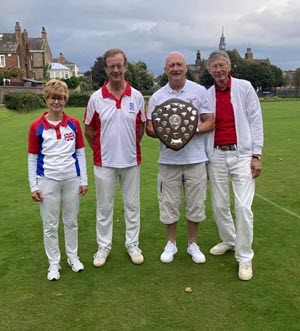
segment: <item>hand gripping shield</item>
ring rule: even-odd
[[[176,98],[173,98],[155,107],[152,113],[152,121],[154,129],[157,135],[162,142],[168,147],[176,151],[182,148],[190,141],[194,134],[197,128],[198,122],[198,112],[196,108],[191,104],[193,103],[186,102]]]

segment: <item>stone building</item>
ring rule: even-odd
[[[17,82],[23,82],[23,77],[29,78],[33,78],[32,62],[30,54],[28,33],[25,28],[22,33],[19,22],[16,22],[15,29],[14,33],[0,33],[0,68],[6,68],[15,67],[20,69],[22,73],[16,78],[12,78],[11,80]]]
[[[70,69],[71,75],[72,76],[76,76],[76,77],[80,76],[79,67],[74,63],[66,59],[65,58],[63,54],[64,53],[60,53],[58,58],[54,58],[52,61],[52,63],[58,63],[65,66]]]
[[[40,80],[44,78],[46,73],[47,66],[52,62],[52,55],[50,47],[47,39],[47,35],[46,31],[44,27],[42,27],[41,36],[42,37],[34,38],[29,38],[29,46],[32,64],[32,68],[34,77],[36,80]]]
[[[45,29],[43,26],[41,33],[41,37],[37,38],[30,38],[25,28],[22,33],[19,21],[15,23],[15,33],[0,33],[0,67],[5,68],[14,67],[18,68],[23,72],[16,78],[12,78],[11,81],[22,83],[24,78],[39,80],[44,78],[45,74],[45,68],[52,60],[51,50],[47,38],[47,34]]]
[[[188,64],[188,68],[192,73],[194,77],[195,81],[199,82],[200,79],[204,71],[204,70],[208,68],[208,64],[206,59],[201,59],[201,54],[199,49],[196,54],[196,57],[195,64]],[[245,59],[249,61],[253,61],[259,64],[260,63],[264,63],[271,64],[268,58],[264,59],[255,59],[253,55],[252,51],[250,47],[248,47],[244,59]],[[220,38],[219,46],[219,50],[223,50],[226,51],[226,45],[224,33],[223,28],[222,30],[222,34]],[[237,58],[243,59],[239,52],[235,49],[231,50],[233,51]]]

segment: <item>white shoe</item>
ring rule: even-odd
[[[177,252],[178,250],[176,246],[176,243],[174,243],[170,241],[169,240],[166,246],[165,245],[164,252],[161,254],[160,259],[161,261],[165,263],[169,263],[173,261],[174,256]]]
[[[60,276],[60,270],[61,268],[59,264],[53,264],[52,266],[51,264],[48,270],[47,279],[51,281],[54,281],[59,280]]]
[[[71,267],[72,271],[76,272],[80,272],[80,271],[84,270],[84,266],[83,265],[80,261],[78,257],[74,257],[72,258],[68,258],[67,261],[69,266]]]
[[[244,280],[245,281],[250,280],[253,276],[252,266],[252,262],[250,261],[248,262],[243,262],[239,263],[239,267],[238,276],[240,280]]]
[[[142,254],[141,255],[142,251],[141,250],[136,243],[132,243],[134,244],[131,244],[126,247],[127,249],[127,251],[133,263],[138,265],[143,263],[144,262],[144,258]]]
[[[93,264],[95,267],[99,267],[103,266],[106,262],[106,260],[110,252],[110,250],[108,248],[104,247],[99,247],[98,251],[94,254]]]
[[[196,263],[205,263],[206,259],[204,255],[200,250],[199,246],[195,243],[191,243],[193,244],[189,244],[187,249],[187,253],[192,256],[192,260]]]
[[[210,254],[215,255],[222,255],[226,253],[228,251],[234,251],[234,247],[229,246],[229,245],[224,242],[221,242],[216,245],[210,250]]]

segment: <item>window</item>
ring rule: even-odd
[[[5,61],[5,55],[0,55],[0,67],[5,67],[6,66]]]

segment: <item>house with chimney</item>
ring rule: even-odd
[[[32,68],[34,79],[38,80],[42,80],[46,76],[46,72],[50,63],[52,62],[52,55],[49,43],[48,43],[46,30],[42,26],[41,37],[33,38],[29,38],[29,47],[31,60],[32,64]]]
[[[11,81],[19,82],[23,82],[24,77],[29,79],[33,78],[33,71],[31,58],[30,54],[28,33],[25,28],[22,33],[19,22],[16,22],[15,29],[14,33],[0,33],[0,68],[8,68],[13,67],[17,68],[21,70],[21,74],[15,78],[11,78]]]
[[[74,63],[68,60],[64,57],[63,53],[60,53],[58,58],[53,58],[51,63],[49,65],[47,72],[47,77],[52,78],[63,79],[67,79],[72,77],[73,76],[77,77],[81,75],[79,71],[79,67]]]
[[[52,60],[52,56],[50,47],[47,38],[47,34],[45,28],[42,26],[41,37],[35,38],[30,38],[26,29],[22,30],[19,22],[16,22],[14,33],[0,33],[0,69],[13,67],[21,69],[21,74],[16,78],[11,78],[11,82],[16,82],[23,83],[24,79],[27,81],[34,80],[42,80],[45,76],[47,66]]]

